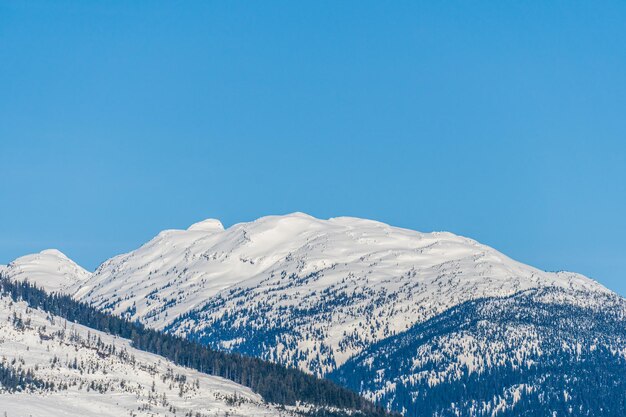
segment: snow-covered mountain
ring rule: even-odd
[[[417,415],[428,406],[434,415],[493,416],[515,415],[521,410],[561,409],[567,401],[587,407],[600,404],[594,411],[615,416],[626,410],[626,403],[603,410],[601,405],[611,394],[609,387],[619,385],[617,372],[626,371],[624,321],[626,305],[623,299],[589,278],[571,272],[545,272],[513,260],[494,249],[467,238],[444,232],[424,233],[394,227],[375,221],[345,217],[320,220],[301,213],[265,217],[225,229],[218,220],[209,219],[182,230],[167,230],[134,251],[111,258],[91,274],[79,268],[60,267],[54,262],[34,262],[42,254],[18,259],[6,267],[4,275],[16,280],[27,279],[49,290],[65,292],[98,308],[220,349],[234,351],[278,362],[331,378],[409,415]],[[554,379],[555,372],[566,376]]]
[[[248,389],[231,381],[178,366],[159,356],[134,349],[127,340],[76,324],[29,307],[23,302],[15,302],[5,295],[0,297],[0,415],[11,417],[112,416],[225,416],[287,416],[293,413],[265,404],[260,396]]]
[[[92,274],[78,265],[61,252],[55,249],[48,249],[38,253],[28,255],[18,258],[5,266],[0,267],[0,272],[11,279],[18,281],[22,281],[26,280],[44,289],[49,292],[59,292],[68,293],[75,292]]]
[[[553,286],[580,290],[609,291],[593,280],[573,273],[548,273],[517,262],[493,249],[466,238],[449,233],[423,233],[394,227],[375,221],[345,217],[322,220],[300,213],[281,216],[270,216],[224,229],[219,221],[211,219],[192,225],[188,230],[165,230],[142,247],[104,262],[90,277],[82,273],[74,297],[108,311],[141,321],[149,326],[170,331],[216,346],[258,356],[320,374],[331,371],[372,343],[403,331],[462,302],[480,297],[510,295],[526,289]]]

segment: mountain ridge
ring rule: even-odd
[[[321,220],[300,212],[282,216],[269,216],[225,228],[217,219],[207,219],[182,230],[164,230],[137,249],[111,258],[83,279],[70,279],[61,291],[100,310],[212,348],[264,359],[332,379],[407,416],[421,416],[424,409],[436,416],[509,416],[522,411],[542,415],[543,409],[562,410],[572,404],[597,414],[611,397],[610,386],[626,366],[625,300],[594,280],[573,272],[546,272],[514,260],[496,250],[471,239],[446,232],[421,233],[366,219],[343,217]],[[50,263],[23,263],[33,258],[26,257],[10,271],[32,271],[37,285],[55,284],[43,278]],[[580,332],[580,326],[594,330],[601,345]],[[611,403],[609,415],[620,415],[626,404]],[[596,381],[602,381],[590,403],[580,399],[593,394]],[[27,274],[6,275],[13,280],[30,280]],[[51,251],[62,263],[72,262]],[[606,327],[608,318],[618,324]]]
[[[391,226],[377,221],[344,216],[324,220],[298,212],[280,216],[265,216],[251,222],[238,223],[225,229],[217,219],[205,219],[184,230],[165,230],[137,249],[108,259],[86,278],[64,289],[75,298],[157,329],[163,329],[210,344],[214,347],[252,353],[232,334],[264,334],[272,340],[256,340],[267,347],[263,352],[253,352],[264,358],[297,367],[321,375],[334,369],[366,346],[443,312],[447,308],[477,297],[509,295],[530,288],[553,286],[608,292],[604,286],[582,275],[568,272],[550,273],[520,263],[495,250],[474,240],[447,232],[424,233]]]

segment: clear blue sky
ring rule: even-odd
[[[216,217],[228,225],[266,215],[302,211],[324,218],[341,215],[366,217],[421,231],[446,230],[475,238],[519,260],[547,270],[571,269],[588,275],[626,295],[626,2],[533,1],[329,2],[175,2],[0,1],[0,264],[20,255],[55,246],[91,270],[112,255],[135,248],[164,228],[183,228],[200,219]]]

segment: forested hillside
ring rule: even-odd
[[[464,303],[405,332],[374,345],[350,360],[329,377],[410,416],[498,417],[503,416],[625,416],[626,410],[626,301],[616,295],[558,289],[529,290],[506,298],[487,298]]]
[[[78,416],[119,417],[300,417],[316,410],[306,406],[286,407],[269,404],[248,388],[223,378],[208,375],[175,364],[160,356],[133,348],[128,340],[68,321],[39,309],[33,309],[23,301],[17,301],[0,293],[0,417],[74,417]]]
[[[58,294],[49,294],[26,282],[14,282],[0,278],[0,292],[9,296],[16,301],[23,300],[32,308],[40,309],[50,314],[62,317],[69,321],[130,340],[135,348],[160,355],[180,365],[195,369],[201,372],[226,378],[247,387],[260,394],[267,402],[285,405],[295,405],[299,403],[305,403],[328,408],[315,410],[314,415],[343,415],[346,411],[340,410],[352,410],[363,416],[382,416],[386,413],[350,390],[342,388],[327,380],[320,379],[295,369],[288,369],[282,366],[257,359],[234,354],[216,351],[188,340],[149,329],[136,322],[130,322],[124,319],[99,311],[92,307],[74,300],[69,296]],[[16,375],[7,375],[14,379]],[[30,383],[38,384],[36,380]]]

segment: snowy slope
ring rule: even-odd
[[[397,410],[405,410],[407,415],[438,415],[473,416],[561,415],[561,411],[569,408],[577,411],[573,415],[593,415],[622,416],[626,411],[623,395],[626,383],[623,377],[626,367],[626,300],[614,294],[546,288],[525,291],[510,297],[481,299],[462,304],[408,330],[371,346],[349,360],[329,377]]]
[[[221,348],[230,349],[291,365],[319,374],[331,371],[371,344],[426,320],[459,303],[480,297],[509,295],[532,288],[556,287],[607,293],[606,289],[596,282],[578,274],[545,272],[517,262],[490,248],[470,239],[448,233],[423,233],[394,227],[375,221],[344,217],[322,220],[300,213],[281,216],[270,216],[224,229],[219,221],[211,219],[196,224],[185,230],[166,230],[137,250],[113,258],[103,263],[75,294],[75,298],[89,302],[100,308],[140,320],[148,326],[175,332]]]
[[[63,253],[55,249],[48,249],[39,253],[27,255],[19,258],[15,260],[8,265],[0,269],[0,273],[12,280],[21,281],[27,280],[49,292],[74,292],[85,281],[91,276],[91,273],[81,267],[71,260]]]
[[[112,336],[27,307],[26,303],[13,303],[9,297],[0,296],[0,366],[32,371],[35,378],[54,387],[25,389],[20,392],[11,392],[0,383],[0,415],[11,417],[24,416],[50,417],[69,416],[184,416],[191,412],[196,416],[266,416],[293,415],[288,411],[281,411],[264,403],[260,397],[247,388],[225,379],[204,374],[178,366],[161,357],[132,348],[127,340]]]

